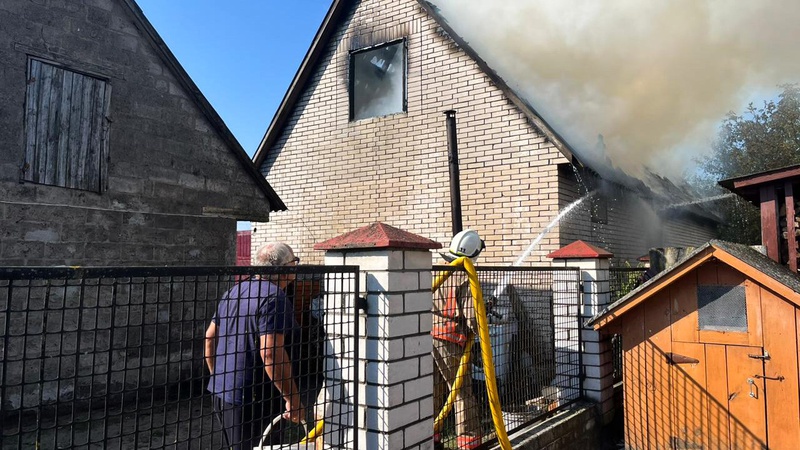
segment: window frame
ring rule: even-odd
[[[103,193],[108,190],[108,173],[110,141],[110,106],[112,86],[110,77],[90,71],[75,68],[71,65],[38,56],[28,54],[27,59],[25,77],[26,86],[23,105],[23,149],[21,157],[19,183],[24,184],[30,184],[56,187],[87,192]],[[96,132],[99,145],[97,149],[97,176],[96,189],[70,185],[71,178],[67,177],[64,184],[56,182],[50,183],[45,180],[36,180],[31,176],[25,176],[30,169],[29,160],[29,151],[31,135],[29,128],[31,118],[38,123],[41,112],[37,107],[34,115],[28,111],[31,94],[31,83],[34,62],[102,83],[104,91],[100,102],[102,115],[99,119],[99,127]],[[43,150],[34,144],[32,156],[35,157]],[[37,131],[33,130],[33,139]],[[62,135],[60,130],[58,136]],[[34,122],[33,126],[38,126]]]
[[[404,36],[403,38],[387,41],[374,45],[360,48],[350,51],[348,57],[348,94],[349,122],[353,122],[375,118],[384,117],[397,114],[403,114],[408,112],[408,39]],[[378,116],[372,116],[355,119],[355,60],[356,56],[363,53],[398,44],[401,44],[403,62],[402,77],[402,106],[401,110]]]

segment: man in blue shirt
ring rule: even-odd
[[[285,295],[286,286],[296,278],[293,273],[286,273],[265,279],[251,279],[237,284],[222,297],[205,337],[205,360],[211,375],[208,387],[214,398],[214,408],[221,420],[229,449],[250,450],[257,445],[264,426],[276,414],[274,400],[282,399],[284,407],[283,417],[296,423],[307,416],[303,402],[292,361],[293,343],[297,343],[300,327],[295,318],[293,302]],[[268,243],[256,252],[256,265],[271,266],[292,266],[300,262],[288,245],[281,243]],[[263,379],[265,373],[270,380]]]

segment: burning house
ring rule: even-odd
[[[270,240],[289,241],[305,261],[320,261],[322,256],[311,250],[314,242],[378,220],[441,242],[449,241],[455,216],[460,216],[463,227],[477,229],[488,243],[481,262],[506,265],[514,261],[564,208],[580,202],[542,237],[525,263],[544,263],[549,253],[579,239],[604,247],[621,260],[633,261],[653,246],[697,246],[714,237],[718,218],[699,205],[668,206],[691,200],[680,188],[654,175],[646,182],[623,173],[606,161],[580,156],[566,139],[488,64],[470,43],[461,38],[436,7],[423,0],[335,0],[258,148],[253,161],[286,202],[288,211],[271,215],[269,223],[254,223],[253,247]],[[458,171],[448,165],[448,135],[456,137],[458,149]],[[450,206],[451,184],[459,181],[460,207]]]

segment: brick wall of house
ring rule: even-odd
[[[313,244],[378,220],[446,244],[450,241],[451,227],[445,110],[456,109],[464,227],[477,229],[488,242],[481,263],[510,264],[524,251],[541,228],[555,215],[559,207],[557,164],[567,160],[492,83],[471,58],[450,41],[415,0],[363,0],[334,36],[282,134],[260,168],[290,210],[272,214],[269,223],[254,223],[253,247],[270,240],[284,240],[295,248],[304,262],[322,262],[322,253],[311,250]],[[348,121],[348,56],[351,49],[389,41],[398,38],[408,38],[408,112],[353,122]],[[544,261],[543,256],[559,247],[557,238],[549,236],[530,260]]]
[[[0,261],[5,265],[184,265],[233,264],[235,260],[235,219],[203,216],[203,206],[265,211],[269,204],[224,141],[151,44],[124,1],[110,0],[35,2],[24,0],[5,0],[0,3],[0,179]],[[36,57],[63,65],[72,71],[87,73],[107,79],[111,88],[108,190],[101,193],[19,182],[26,141],[24,119],[28,57]]]

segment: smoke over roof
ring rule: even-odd
[[[587,163],[610,163],[628,174],[647,180],[654,173],[675,179],[692,168],[694,159],[708,153],[726,112],[740,110],[750,101],[759,102],[778,93],[777,85],[800,80],[800,62],[796,46],[800,39],[800,3],[796,0],[745,1],[741,0],[574,0],[563,2],[543,0],[429,0],[454,30],[526,101],[530,103]]]

